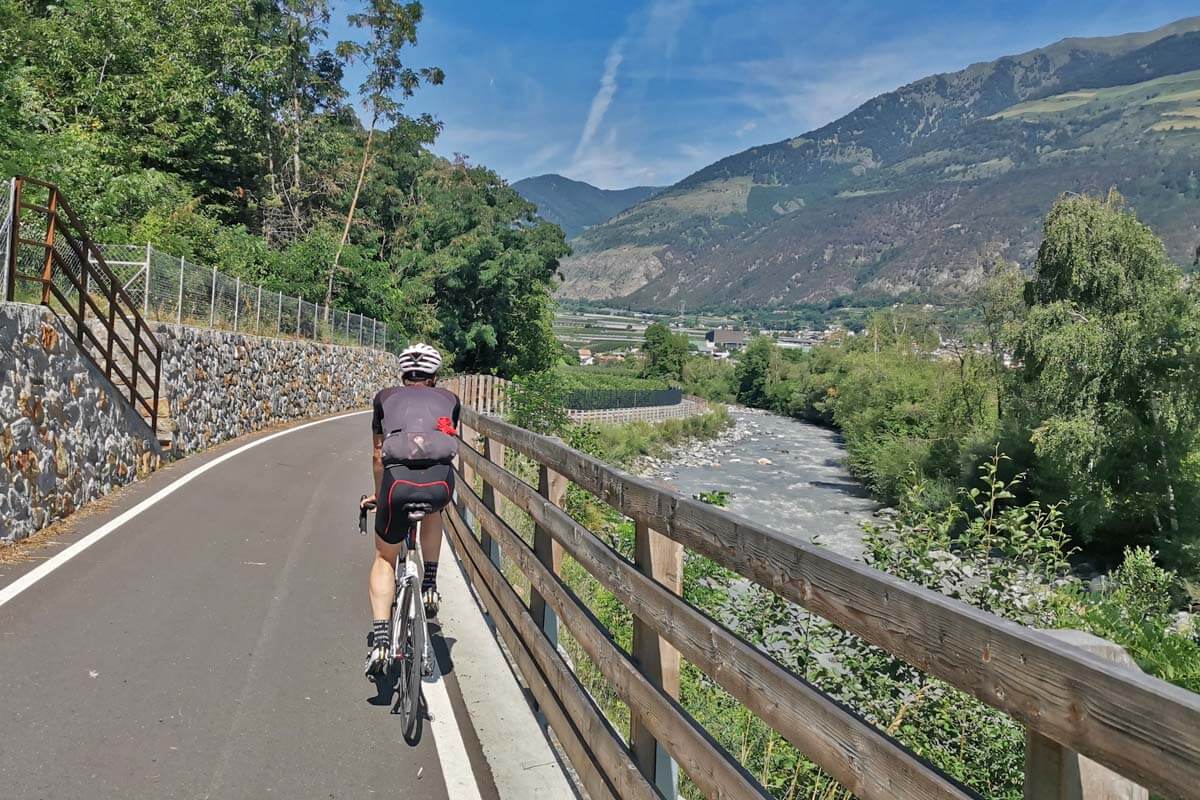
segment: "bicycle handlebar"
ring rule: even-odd
[[[376,502],[365,502],[367,497],[365,494],[360,497],[358,525],[360,535],[367,535],[367,517],[368,511],[376,508]]]

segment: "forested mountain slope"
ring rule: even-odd
[[[911,295],[951,300],[976,283],[996,258],[1030,264],[1040,237],[1041,221],[1054,198],[1064,192],[1105,192],[1114,185],[1165,240],[1175,260],[1191,265],[1200,239],[1200,21],[1199,16],[1151,32],[1092,39],[1068,39],[1042,49],[927,78],[875,98],[830,125],[795,138],[749,149],[714,163],[606,223],[589,230],[573,243],[576,255],[564,264],[564,296],[598,299],[620,297],[636,307],[675,307],[681,299],[692,305],[797,303],[828,300],[841,295]]]
[[[605,190],[584,182],[573,180],[557,174],[547,174],[517,181],[512,186],[522,197],[537,206],[539,216],[562,227],[567,237],[577,236],[587,228],[603,223],[625,210],[661,191],[661,187],[638,186],[620,190]]]

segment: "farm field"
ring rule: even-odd
[[[607,352],[641,346],[646,328],[654,322],[678,323],[678,317],[612,311],[584,312],[559,311],[555,317],[554,332],[560,342],[574,348],[586,348],[596,352]],[[693,347],[703,348],[705,332],[713,328],[734,323],[730,318],[701,315],[687,318],[688,325],[674,330],[687,335]]]

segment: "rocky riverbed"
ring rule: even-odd
[[[852,478],[844,466],[845,450],[838,433],[818,426],[758,410],[734,407],[729,410],[735,424],[716,439],[685,445],[664,459],[644,459],[638,466],[639,474],[664,481],[678,491],[689,496],[719,489],[730,493],[728,510],[806,541],[815,541],[847,556],[858,556],[861,549],[861,524],[876,517],[881,509],[864,487]]]

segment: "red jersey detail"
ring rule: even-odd
[[[454,426],[453,421],[448,417],[440,417],[437,421],[436,426],[436,430],[445,434],[453,436],[457,436],[457,431]]]

